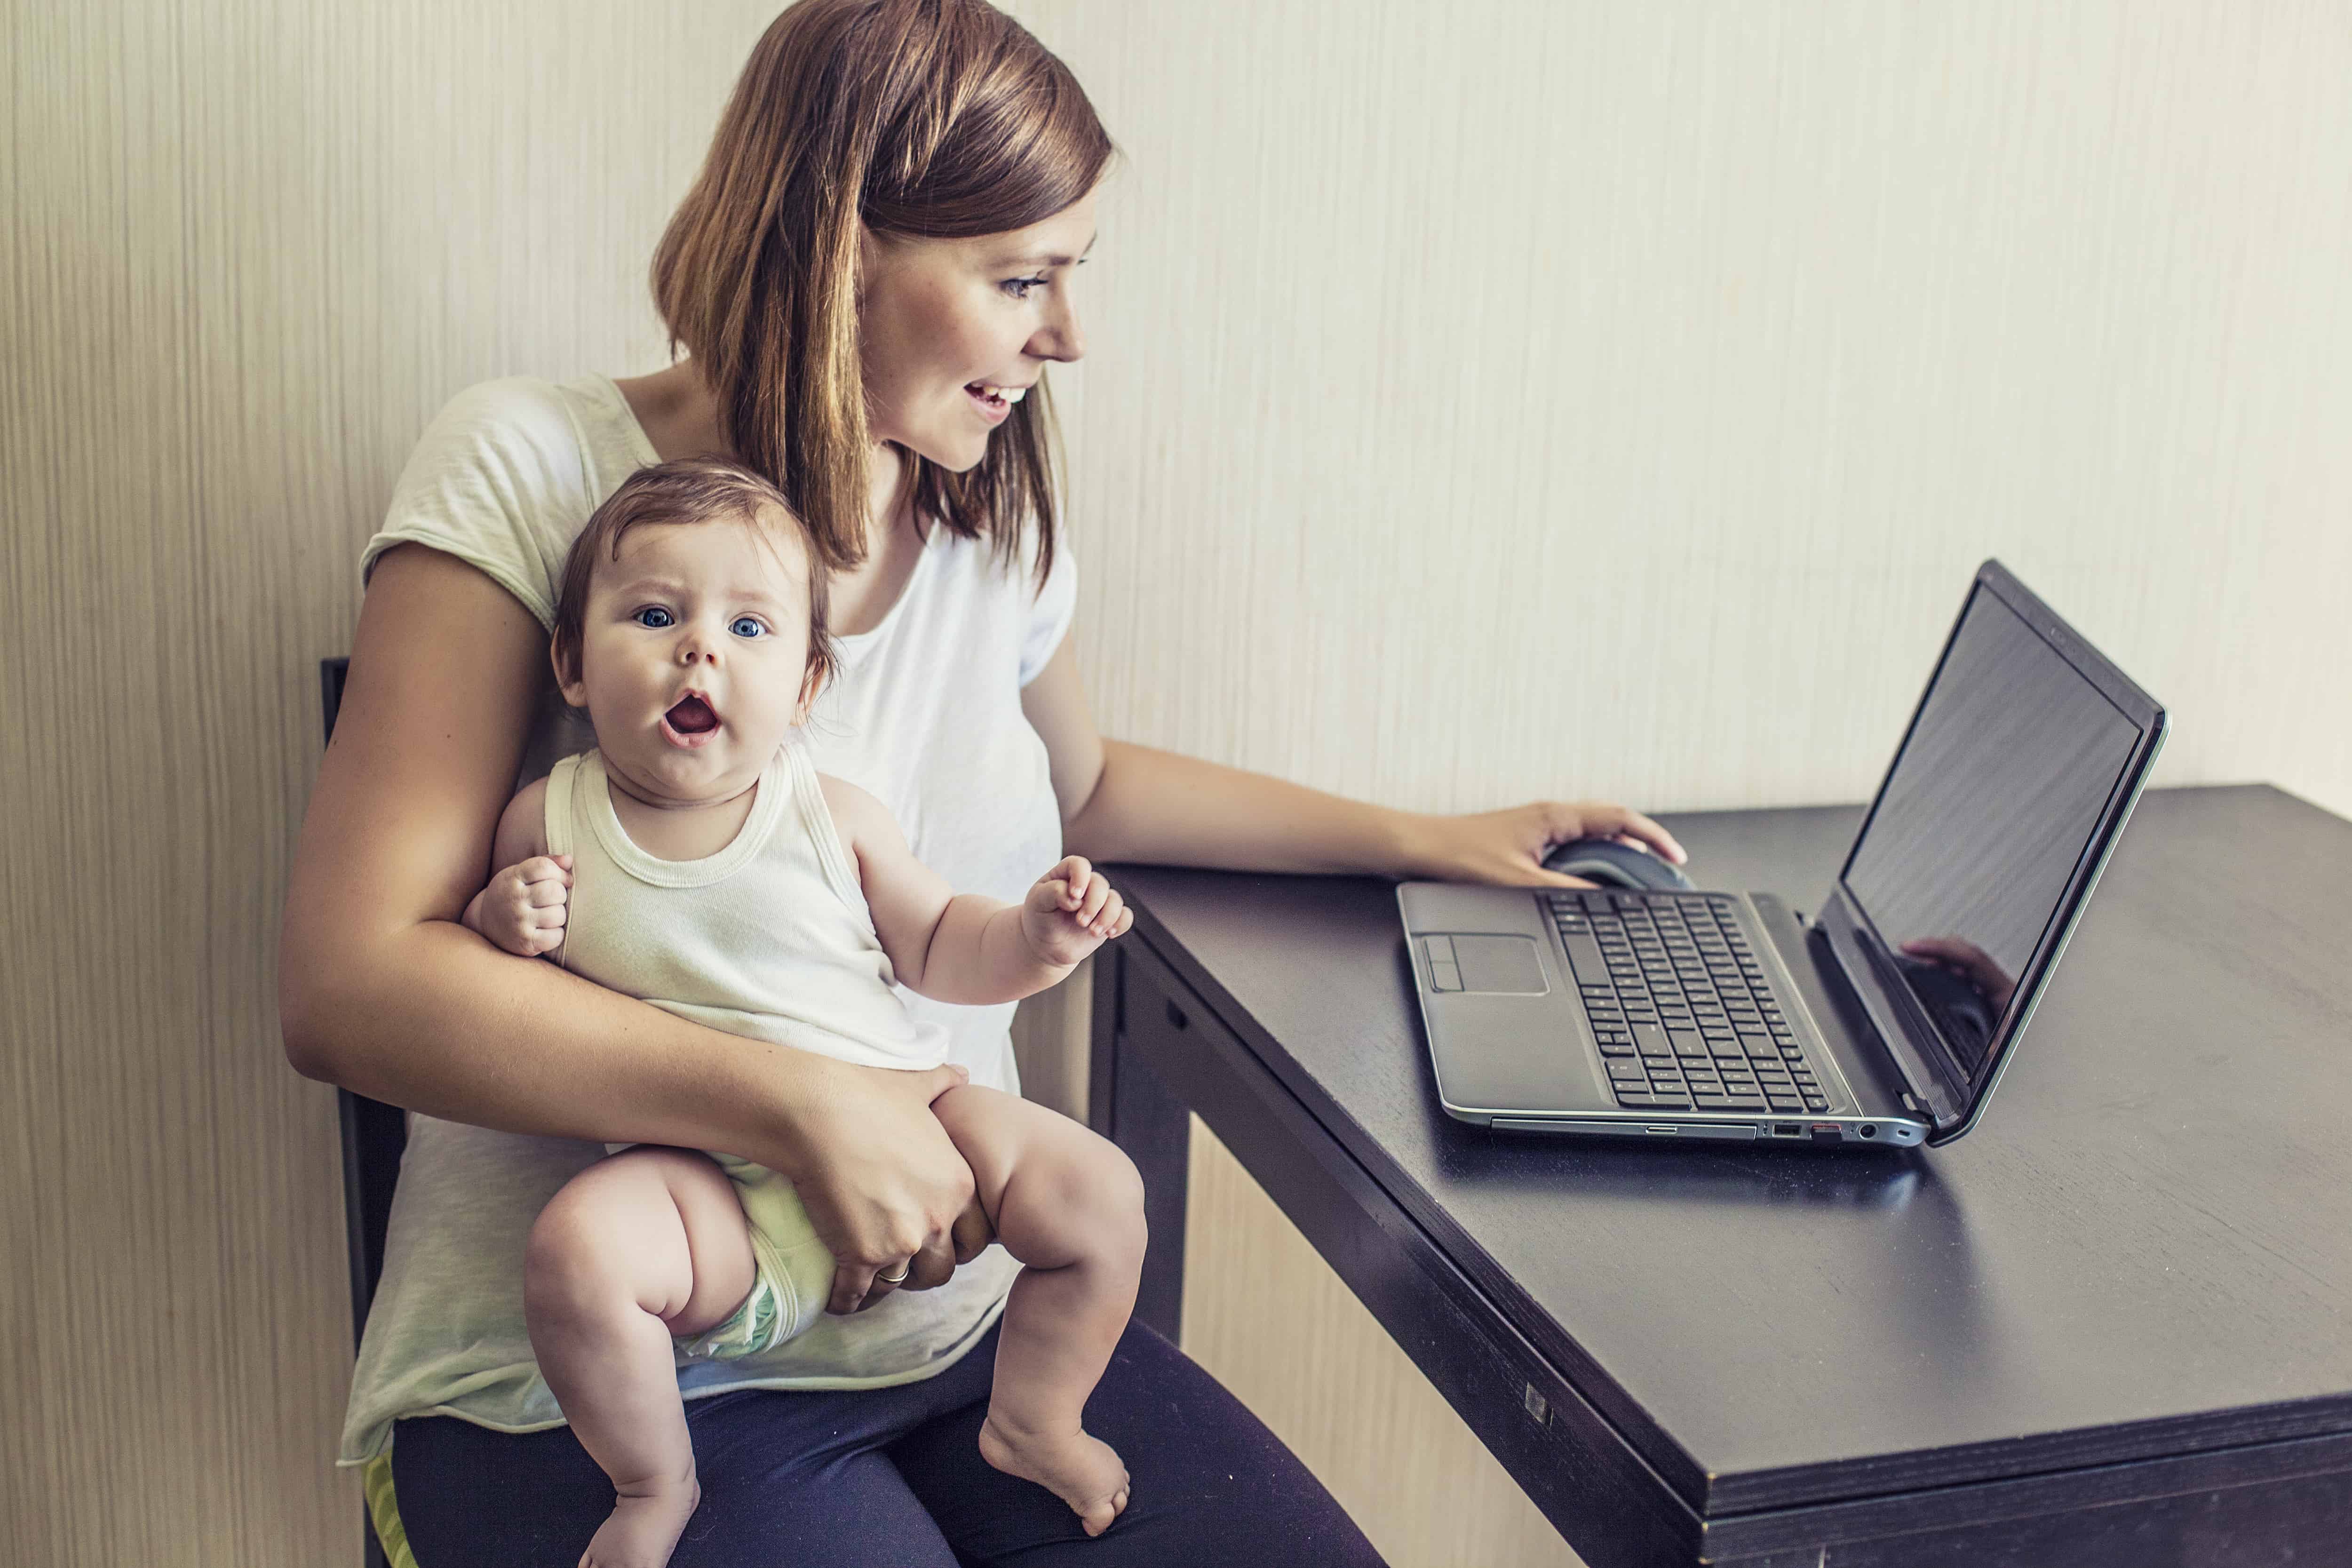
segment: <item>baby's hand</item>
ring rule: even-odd
[[[462,922],[507,952],[529,958],[542,955],[561,944],[567,918],[568,890],[572,882],[571,856],[537,856],[499,871],[469,904]]]
[[[1054,866],[1030,890],[1022,908],[1022,930],[1040,961],[1058,966],[1075,965],[1108,940],[1124,934],[1133,921],[1121,898],[1085,858],[1072,856]]]

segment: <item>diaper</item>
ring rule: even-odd
[[[790,1182],[772,1169],[721,1156],[747,1218],[755,1262],[755,1281],[746,1300],[727,1320],[700,1334],[678,1337],[675,1342],[682,1360],[732,1360],[761,1353],[792,1339],[814,1324],[830,1298],[835,1266],[832,1255],[818,1237]]]

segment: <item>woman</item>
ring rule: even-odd
[[[977,0],[803,0],[758,45],[654,265],[656,300],[686,359],[636,380],[499,381],[459,395],[422,437],[367,555],[368,584],[345,698],[302,834],[281,943],[288,1055],[300,1070],[417,1111],[352,1396],[345,1459],[365,1463],[385,1534],[395,1511],[419,1563],[570,1562],[612,1505],[603,1476],[570,1436],[530,1363],[519,1293],[524,1237],[543,1202],[611,1140],[723,1150],[789,1174],[839,1264],[830,1318],[768,1359],[690,1368],[686,1384],[705,1500],[675,1560],[685,1564],[994,1563],[1376,1562],[1369,1545],[1296,1459],[1202,1373],[1148,1330],[1130,1327],[1087,1416],[1133,1472],[1129,1512],[1097,1542],[1053,1496],[988,1468],[975,1449],[1008,1271],[971,1200],[972,1179],[926,1107],[956,1078],[1013,1087],[1005,1008],[932,1008],[955,1040],[950,1067],[926,1075],[865,1069],[714,1032],[488,945],[457,921],[486,871],[494,822],[517,782],[583,742],[545,699],[554,571],[587,513],[635,466],[708,451],[733,456],[784,489],[825,553],[843,670],[817,722],[821,765],[880,795],[925,858],[958,886],[1000,895],[1066,849],[1097,859],[1538,882],[1548,846],[1589,832],[1630,836],[1680,854],[1654,823],[1615,806],[1542,805],[1460,819],[1414,817],[1098,736],[1066,643],[1075,579],[1054,506],[1045,368],[1084,353],[1069,285],[1095,232],[1095,192],[1112,149],[1076,79],[1021,28]]]

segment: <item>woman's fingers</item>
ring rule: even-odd
[[[1672,863],[1684,864],[1688,857],[1673,836],[1646,816],[1612,804],[1539,802],[1496,812],[1428,819],[1409,865],[1410,874],[1424,879],[1497,885],[1589,888],[1594,884],[1544,868],[1543,858],[1556,846],[1580,838],[1606,838],[1647,849]]]
[[[837,1260],[834,1295],[827,1310],[837,1313],[866,1310],[897,1289],[928,1289],[945,1283],[953,1274],[956,1265],[948,1236],[943,1232],[938,1238],[898,1258],[882,1262]]]
[[[861,1310],[876,1289],[875,1278],[877,1271],[874,1267],[837,1261],[834,1287],[826,1309],[829,1313],[844,1315]]]
[[[808,1144],[790,1174],[821,1238],[833,1253],[836,1266],[828,1311],[854,1312],[912,1281],[933,1287],[951,1277],[956,1264],[954,1226],[974,1194],[971,1172],[929,1107],[930,1100],[969,1079],[962,1069],[946,1067],[921,1073],[841,1064],[830,1081],[825,1113],[803,1129]],[[898,1273],[904,1265],[907,1277],[895,1284],[877,1275]]]
[[[961,1262],[969,1260],[959,1258],[951,1234],[928,1245],[907,1261],[908,1277],[893,1288],[909,1290],[927,1290],[947,1283]],[[895,1268],[885,1272],[898,1272]]]
[[[992,1226],[976,1195],[955,1222],[952,1232],[954,1262],[959,1265],[968,1263],[980,1255],[995,1238]]]
[[[907,1258],[870,1272],[869,1280],[854,1310],[866,1310],[896,1290],[927,1290],[949,1282],[960,1263],[970,1259],[960,1257],[951,1233],[933,1239]]]
[[[1645,848],[1677,865],[1688,860],[1681,846],[1663,826],[1645,815],[1612,803],[1587,803],[1580,805],[1549,807],[1556,813],[1555,823],[1566,818],[1569,825],[1553,828],[1566,837],[1605,837]]]
[[[1645,815],[1619,806],[1606,808],[1620,819],[1610,825],[1610,831],[1633,840],[1674,863],[1680,864],[1687,861],[1687,856],[1679,844],[1663,826]]]

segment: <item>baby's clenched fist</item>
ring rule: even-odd
[[[1084,858],[1072,856],[1055,865],[1030,890],[1023,905],[1022,930],[1041,962],[1059,966],[1074,965],[1091,953],[1105,941],[1122,935],[1133,921],[1120,897]]]
[[[571,856],[537,856],[498,872],[469,904],[462,922],[507,952],[528,957],[542,956],[561,944],[567,918],[568,892],[572,881]]]

